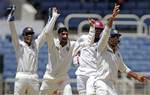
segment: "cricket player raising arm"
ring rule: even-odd
[[[16,53],[17,61],[17,67],[16,78],[14,90],[14,95],[24,95],[26,91],[27,91],[29,95],[39,95],[39,84],[37,71],[38,61],[38,54],[39,50],[43,45],[46,40],[47,31],[48,32],[53,30],[53,26],[52,26],[55,22],[57,18],[57,15],[52,17],[52,18],[47,24],[41,33],[37,38],[38,39],[33,39],[34,33],[34,31],[32,27],[26,27],[24,28],[22,33],[23,39],[23,41],[18,38],[14,22],[14,18],[13,14],[15,10],[15,9],[14,5],[11,9],[10,13],[7,20],[8,21],[11,32],[12,38],[12,42]]]
[[[90,76],[95,76],[97,68],[96,61],[96,56],[97,42],[99,41],[100,37],[101,36],[99,36],[104,29],[104,25],[102,21],[100,20],[92,20],[93,23],[92,24],[90,19],[89,23],[95,28],[95,36],[93,44],[89,46],[87,46],[81,49],[79,53],[77,53],[79,54],[75,56],[73,62],[75,63],[73,64],[78,64],[78,67],[76,71],[77,81],[77,88],[79,95],[86,95],[86,85],[87,81]],[[85,39],[86,41],[87,35],[83,35],[82,37],[81,35],[81,40],[84,42]],[[109,31],[107,30],[105,29],[105,31]]]
[[[48,58],[48,63],[46,67],[46,71],[44,75],[42,84],[40,90],[40,95],[52,95],[59,91],[61,95],[72,95],[72,90],[70,84],[68,73],[69,68],[72,61],[73,55],[74,57],[81,48],[91,44],[93,42],[95,33],[95,28],[93,27],[90,28],[90,31],[86,40],[86,42],[82,43],[81,44],[79,40],[75,41],[70,41],[69,37],[68,39],[68,34],[69,30],[61,23],[60,23],[57,28],[58,28],[57,30],[58,38],[55,38],[52,31],[49,31],[49,35],[47,35],[48,51],[49,52],[48,54],[49,60]],[[56,12],[53,12],[53,14],[58,15],[60,15]],[[54,8],[53,7],[53,11],[58,9]]]
[[[118,45],[120,41],[119,39],[121,35],[121,34],[118,33],[114,31],[110,31],[111,30],[107,31],[103,31],[102,36],[98,43],[97,54],[97,72],[95,77],[91,77],[88,79],[87,86],[87,94],[85,95],[118,95],[117,91],[115,86],[116,86],[117,81],[118,77],[118,70],[126,73],[130,76],[138,80],[143,83],[144,83],[147,81],[145,77],[144,76],[140,76],[133,72],[124,64],[120,53],[118,49]],[[113,21],[118,14],[119,12],[119,5],[115,5],[115,7],[112,14],[112,18],[111,16],[110,18],[107,25],[108,28],[111,29]],[[104,39],[106,40],[103,40]]]

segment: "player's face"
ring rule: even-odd
[[[68,32],[66,31],[62,31],[64,32],[59,33],[59,40],[62,42],[67,42],[68,38]]]
[[[96,28],[95,31],[95,38],[99,38],[100,34],[102,33],[103,29],[99,28]]]
[[[113,36],[109,38],[109,43],[110,45],[115,47],[118,46],[119,42],[120,44],[120,36],[116,36],[118,35],[114,36]]]
[[[29,45],[30,45],[33,39],[33,35],[31,34],[27,34],[29,35],[24,35],[24,41]]]

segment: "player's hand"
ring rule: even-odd
[[[111,28],[113,24],[113,20],[116,18],[120,11],[119,7],[121,6],[116,4],[115,5],[115,6],[113,10],[112,16],[109,18],[108,19],[108,24],[106,24],[110,27],[108,28]]]
[[[95,20],[91,18],[88,18],[88,23],[89,21],[90,26],[95,27]]]
[[[54,95],[60,95],[61,94],[59,90],[58,89],[56,90],[51,94]]]
[[[8,21],[14,21],[14,15],[13,15],[16,9],[16,6],[14,5],[10,6],[12,7],[7,8],[7,10],[9,13],[7,20]]]
[[[113,10],[112,17],[112,19],[115,19],[117,15],[118,15],[120,11],[119,7],[121,6],[116,4],[115,4],[115,6]]]
[[[148,83],[148,79],[144,76],[138,76],[137,80],[143,84],[147,84]]]
[[[52,15],[53,17],[57,17],[61,14],[59,14],[57,8],[55,7],[53,8],[52,9]]]

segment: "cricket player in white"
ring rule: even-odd
[[[53,15],[52,19],[49,21],[45,27],[42,32],[38,37],[37,39],[33,40],[34,31],[33,30],[31,27],[27,27],[24,29],[22,34],[24,38],[24,41],[19,40],[19,37],[18,39],[17,34],[14,22],[14,18],[13,14],[15,10],[15,7],[13,7],[12,6],[11,11],[8,17],[9,26],[11,31],[12,37],[12,42],[15,49],[18,65],[17,67],[16,78],[14,90],[14,95],[25,95],[26,90],[28,94],[31,95],[39,95],[39,84],[37,71],[38,61],[38,54],[39,50],[46,41],[46,37],[47,33],[48,32],[53,30],[53,26],[52,26],[55,22],[58,16],[57,15]]]
[[[78,55],[73,58],[74,60],[73,59],[74,64],[77,64],[79,66],[76,71],[77,81],[77,88],[79,95],[86,95],[86,83],[90,75],[91,76],[95,76],[97,68],[96,61],[96,56],[97,42],[99,41],[100,37],[101,36],[99,36],[102,31],[105,30],[103,31],[108,31],[108,29],[104,29],[104,25],[102,21],[101,20],[97,20],[92,22],[94,22],[93,28],[94,26],[95,28],[95,36],[93,44],[89,46],[87,46],[81,49]],[[81,38],[81,39],[83,43],[85,39],[86,41],[87,36],[85,35],[84,34]]]
[[[48,49],[49,53],[48,54],[49,58],[48,63],[46,67],[46,71],[43,78],[44,79],[41,86],[40,91],[40,95],[49,95],[56,94],[58,90],[59,91],[61,95],[72,95],[72,90],[70,84],[68,73],[69,68],[72,61],[73,56],[77,54],[78,50],[81,49],[81,48],[91,44],[93,42],[95,33],[95,29],[94,27],[90,27],[90,30],[88,36],[86,40],[86,42],[82,43],[81,44],[79,40],[75,41],[70,41],[68,37],[68,29],[61,23],[58,28],[57,30],[58,34],[58,38],[54,38],[52,31],[50,31],[48,36],[47,39],[48,45]]]
[[[85,95],[118,95],[115,85],[116,85],[118,77],[118,70],[126,73],[130,76],[138,80],[143,83],[146,82],[146,78],[143,76],[139,76],[135,73],[130,70],[123,62],[120,52],[118,50],[118,45],[120,41],[119,38],[122,35],[118,33],[113,32],[115,31],[110,32],[106,31],[108,32],[103,31],[102,36],[98,43],[97,54],[97,72],[95,77],[90,77],[87,82],[87,94]],[[111,23],[113,20],[117,15],[119,11],[119,5],[115,5],[112,16],[109,20]],[[110,28],[112,25],[112,24],[108,27]],[[104,40],[101,39],[105,38],[104,39]],[[110,39],[109,37],[110,35]]]

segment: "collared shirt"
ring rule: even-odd
[[[73,41],[68,41],[67,45],[66,45],[63,47],[61,46],[58,39],[54,39],[54,44],[50,50],[49,49],[48,58],[49,58],[48,61],[49,63],[47,65],[46,70],[54,77],[67,75],[68,70],[70,66],[71,60],[72,62],[72,55],[73,47],[75,42]]]
[[[100,46],[102,47],[105,46],[105,42],[106,44],[109,37],[109,35],[110,29],[106,26],[103,31],[100,38],[100,41],[96,43],[93,43],[92,45],[85,47],[82,49],[81,49],[80,53],[79,62],[79,66],[76,72],[76,75],[80,75],[91,76],[95,76],[96,74],[97,69],[97,65],[96,63],[98,59],[97,56],[97,52]],[[100,49],[101,51],[101,48]]]
[[[96,53],[97,49],[97,43],[95,43],[92,45],[84,48],[80,51],[79,62],[79,66],[76,71],[76,75],[81,75],[90,76],[94,76],[97,69],[96,59],[97,61],[96,55],[97,51]]]
[[[38,53],[39,49],[37,47],[35,42],[31,42],[33,43],[29,46],[23,41],[19,41],[19,47],[16,52],[17,60],[18,61],[17,72],[29,72],[36,73],[37,69],[38,57]]]
[[[116,81],[118,78],[118,70],[122,71],[120,72],[124,72],[128,73],[130,70],[123,62],[122,57],[119,51],[116,51],[114,54],[112,50],[108,45],[108,43],[110,32],[103,32],[102,35],[101,39],[98,41],[97,54],[97,65],[96,80],[98,79],[102,80],[106,80],[110,81],[109,80],[113,82],[117,82]]]
[[[48,47],[48,52],[49,50],[48,57],[48,63],[46,67],[46,71],[45,75],[48,74],[52,77],[54,78],[63,77],[61,76],[66,76],[68,75],[68,71],[70,67],[71,61],[72,63],[73,56],[75,56],[80,49],[88,45],[91,45],[92,42],[93,44],[95,32],[95,28],[90,28],[90,31],[88,35],[88,40],[87,38],[86,42],[82,43],[82,40],[80,43],[80,38],[76,41],[72,41],[68,40],[67,45],[66,45],[63,47],[62,48],[58,39],[54,38],[53,34],[50,32],[49,36],[47,37]]]
[[[24,72],[31,73],[37,73],[38,59],[38,53],[40,48],[42,47],[46,40],[46,35],[48,32],[53,30],[53,25],[54,25],[57,18],[58,17],[52,17],[52,18],[46,25],[42,32],[38,37],[38,38],[33,41],[29,47],[24,41],[19,40],[16,30],[15,26],[14,21],[10,21],[9,24],[10,29],[11,31],[12,37],[12,41],[16,54],[18,66],[17,67],[17,72],[22,72],[26,73]]]
[[[123,62],[122,56],[121,55],[119,51],[118,50],[114,53],[112,49],[108,46],[106,46],[106,47],[103,51],[98,53],[98,59],[97,64],[98,68],[96,76],[96,79],[106,80],[110,81],[109,80],[115,83],[116,83],[116,82],[118,78],[118,70],[122,72],[129,73],[127,72],[131,71]]]

